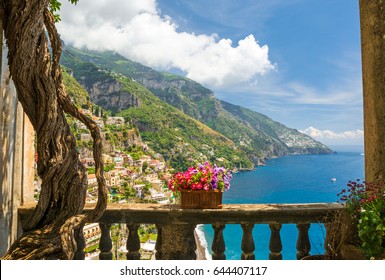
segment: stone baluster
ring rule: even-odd
[[[225,227],[225,224],[212,224],[212,226],[214,230],[214,236],[212,246],[212,252],[213,250],[212,259],[215,260],[224,260],[226,259],[226,255],[224,254],[226,247],[225,248],[225,243],[223,235],[223,231]]]
[[[158,224],[156,224],[157,232],[157,238],[155,247],[156,253],[155,251],[155,256],[156,260],[161,260],[162,258],[162,225]]]
[[[280,235],[280,231],[282,227],[282,224],[274,223],[273,224],[269,224],[269,226],[271,233],[269,245],[270,252],[269,255],[269,259],[272,260],[282,260],[282,253],[281,255],[282,248],[282,244]]]
[[[84,225],[83,223],[80,227],[75,230],[75,238],[77,245],[77,250],[74,255],[74,260],[84,260],[85,258],[85,254],[84,249],[86,245],[85,238],[84,239],[83,229]]]
[[[100,252],[99,257],[100,260],[112,260],[112,251],[111,253],[112,245],[112,241],[110,235],[111,224],[104,224],[100,223],[99,226],[101,230],[101,236],[100,240],[99,245]]]
[[[309,238],[308,233],[310,227],[310,223],[299,223],[298,225],[297,223],[298,233],[298,237],[296,246],[297,250],[296,258],[299,260],[307,256],[309,256],[309,254],[311,247]]]
[[[127,223],[127,227],[129,232],[127,240],[126,249],[127,247],[128,253],[125,255],[127,256],[127,260],[139,260],[141,255],[139,249],[140,251],[140,241],[138,233],[138,230],[141,224]]]
[[[255,260],[255,256],[254,252],[255,248],[254,242],[252,234],[252,231],[254,227],[254,224],[250,223],[242,223],[241,225],[243,232],[243,234],[241,246],[242,252],[241,259],[244,260]]]

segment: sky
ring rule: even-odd
[[[65,43],[94,50],[113,50],[128,58],[157,70],[173,72],[195,80],[213,91],[217,98],[265,114],[273,119],[307,134],[328,145],[363,145],[363,112],[359,14],[358,1],[354,0],[206,0],[80,0],[76,6],[64,1],[60,12],[62,20],[57,27]]]

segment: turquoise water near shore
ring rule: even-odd
[[[290,156],[268,160],[266,166],[262,166],[253,171],[234,174],[230,190],[224,194],[223,199],[224,203],[242,204],[255,203],[304,203],[327,202],[336,202],[339,198],[335,195],[342,190],[350,180],[363,179],[364,175],[364,158],[362,148],[356,147],[347,151],[340,148],[334,148],[338,153],[326,155],[300,155]],[[240,225],[226,225],[224,232],[227,259],[233,260],[240,259],[242,232]],[[283,259],[290,260],[296,259],[296,248],[297,230],[295,225],[289,224],[283,224],[281,231],[281,236],[283,247],[282,253]],[[268,245],[270,235],[269,225],[255,225],[253,232],[256,259],[267,260],[269,252]],[[324,252],[323,243],[325,232],[323,225],[317,224],[312,224],[309,233],[311,245],[311,254],[319,254]],[[211,225],[204,225],[203,230],[210,253],[213,236]],[[331,178],[336,178],[336,182],[332,182]]]

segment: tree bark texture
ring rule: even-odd
[[[61,46],[60,39],[55,27],[53,16],[48,10],[49,0],[1,0],[0,9],[0,18],[2,22],[8,51],[8,60],[11,76],[16,87],[19,99],[36,132],[37,140],[37,171],[42,181],[40,198],[33,215],[25,232],[11,247],[3,259],[72,259],[76,248],[74,231],[85,223],[97,220],[105,210],[107,201],[107,193],[103,170],[100,130],[94,122],[79,112],[67,96],[62,80],[60,65]],[[80,163],[76,149],[76,141],[65,118],[65,114],[69,114],[83,122],[90,129],[94,142],[93,149],[96,167],[96,175],[98,182],[98,201],[94,210],[85,216],[81,214],[85,201],[87,186],[86,170]]]

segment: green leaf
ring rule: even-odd
[[[57,22],[61,21],[60,15],[57,13],[59,12],[62,5],[60,1],[56,0],[50,0],[50,3],[49,8],[51,13],[53,14],[55,22]],[[75,5],[77,4],[79,0],[68,0],[70,3]]]

